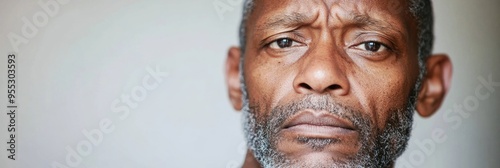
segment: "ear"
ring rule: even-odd
[[[423,117],[428,117],[435,113],[439,108],[444,100],[446,94],[449,90],[452,76],[452,65],[451,61],[447,55],[442,54],[438,55],[433,55],[429,57],[426,62],[427,73],[422,82],[423,86],[419,93],[417,105],[416,107],[419,114]]]
[[[234,109],[238,111],[242,109],[242,95],[240,79],[240,68],[239,68],[241,53],[241,49],[237,47],[231,47],[228,52],[225,67],[226,83],[228,87],[228,92],[229,98]]]

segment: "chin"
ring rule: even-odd
[[[316,167],[338,167],[343,165],[347,165],[349,161],[347,160],[349,159],[344,156],[338,156],[338,155],[327,152],[312,152],[303,155],[293,160],[297,164],[297,166]]]
[[[336,139],[318,139],[310,138],[304,139],[298,138],[291,141],[283,140],[278,145],[277,149],[287,160],[283,167],[306,167],[310,168],[337,167],[357,167],[354,165],[356,162],[356,156],[358,156],[359,148],[356,140],[348,141],[343,141]]]

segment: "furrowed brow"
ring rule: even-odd
[[[390,32],[394,32],[399,34],[403,33],[401,31],[394,28],[396,26],[391,24],[385,21],[381,20],[375,19],[367,15],[361,14],[357,14],[353,13],[351,14],[350,15],[350,20],[355,24],[362,28],[385,32],[389,31]]]
[[[295,12],[288,14],[275,15],[268,19],[261,25],[257,27],[257,31],[263,31],[271,29],[286,28],[295,27],[299,25],[304,24],[307,19],[307,17],[303,14]]]

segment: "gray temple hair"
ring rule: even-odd
[[[418,61],[420,70],[419,77],[417,83],[417,89],[420,90],[420,81],[426,73],[425,62],[427,57],[431,55],[433,44],[434,39],[433,28],[433,12],[432,5],[430,0],[410,0],[409,10],[415,18],[418,24]],[[245,0],[243,7],[243,14],[239,30],[239,38],[242,55],[241,60],[240,66],[240,70],[243,70],[242,66],[243,66],[244,55],[246,44],[246,23],[249,16],[254,6],[254,0]]]

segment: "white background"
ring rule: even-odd
[[[223,74],[223,65],[228,47],[237,44],[237,30],[241,16],[241,2],[232,5],[232,0],[149,1],[129,0],[113,1],[109,0],[93,1],[73,0],[64,5],[40,27],[33,37],[27,38],[27,42],[18,46],[18,100],[16,161],[7,160],[7,145],[6,84],[7,54],[15,50],[7,35],[11,32],[22,36],[23,17],[32,22],[34,17],[45,10],[35,1],[1,0],[0,5],[0,56],[1,81],[0,148],[0,167],[51,167],[55,161],[67,166],[67,147],[76,150],[78,144],[88,140],[81,131],[98,129],[100,121],[107,119],[113,122],[114,130],[105,135],[98,145],[91,146],[91,150],[76,167],[84,168],[181,167],[237,167],[242,163],[245,149],[240,121],[240,113],[233,110],[229,104]],[[500,32],[500,1],[476,0],[440,0],[434,2],[436,23],[435,29],[436,37],[435,53],[449,53],[454,64],[454,74],[451,91],[440,111],[429,119],[417,117],[410,146],[398,162],[397,167],[459,167],[498,167],[500,163],[499,157],[500,86],[486,99],[479,101],[466,118],[462,118],[454,108],[454,104],[463,106],[474,98],[476,88],[481,85],[479,77],[487,78],[491,73],[493,81],[500,82]],[[122,120],[119,114],[112,112],[113,102],[123,95],[130,95],[135,88],[142,85],[143,78],[148,76],[147,67],[156,68],[169,73],[156,89],[148,90],[145,100],[138,102],[137,108],[130,108],[130,115]],[[418,146],[416,142],[430,142],[434,130],[443,130],[446,137],[445,142],[436,142],[423,148]],[[219,16],[212,3],[218,2],[230,8]],[[443,116],[448,113],[452,117],[460,117],[461,123],[451,122]]]

